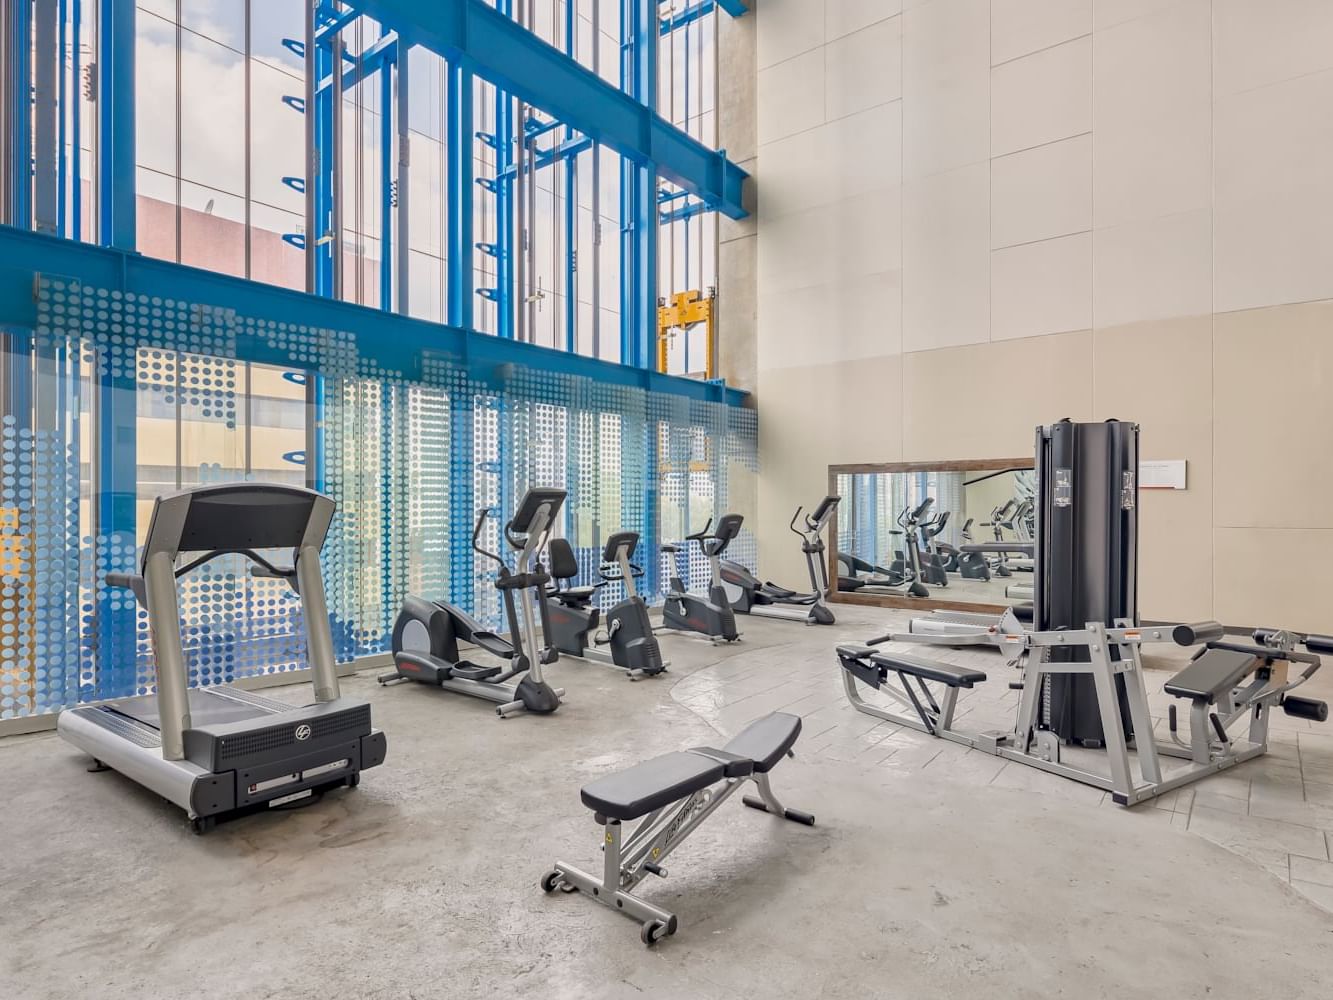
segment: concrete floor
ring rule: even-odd
[[[354,791],[334,794],[309,809],[239,820],[202,839],[186,833],[180,813],[115,774],[84,774],[85,760],[51,734],[1,741],[0,992],[5,998],[128,997],[364,998],[493,997],[825,998],[994,996],[1091,997],[1327,997],[1333,915],[1313,901],[1328,876],[1333,800],[1318,803],[1322,775],[1333,789],[1333,737],[1280,722],[1273,756],[1200,784],[1196,795],[1130,811],[1103,804],[1102,793],[917,734],[884,728],[841,704],[833,642],[871,636],[899,613],[841,606],[839,626],[820,630],[778,621],[743,620],[744,643],[721,650],[680,637],[663,638],[674,667],[666,677],[633,684],[602,666],[563,660],[550,671],[569,699],[555,717],[496,720],[488,704],[422,688],[378,689],[369,673],[347,680],[346,693],[373,699],[377,723],[389,733],[389,759]],[[792,704],[807,720],[797,757],[774,770],[774,788],[787,804],[817,814],[813,830],[728,803],[673,857],[668,881],[645,884],[643,893],[680,914],[680,932],[651,951],[641,946],[635,923],[577,896],[543,896],[536,881],[556,858],[596,869],[600,831],[577,798],[587,779],[659,751],[717,741],[753,717]],[[998,656],[968,652],[994,666],[995,703],[1006,697]],[[302,701],[303,689],[279,689],[279,696]]]

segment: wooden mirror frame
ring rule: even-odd
[[[834,516],[829,525],[828,551],[830,592],[829,600],[833,602],[866,606],[930,610],[934,609],[1001,613],[1008,605],[955,601],[882,594],[867,594],[838,591],[838,519]],[[838,495],[837,479],[840,475],[912,473],[939,471],[953,472],[1006,471],[1032,470],[1035,466],[1033,456],[1028,457],[926,462],[841,464],[828,466],[828,495]]]

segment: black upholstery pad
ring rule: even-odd
[[[660,756],[598,779],[582,788],[580,797],[585,806],[611,819],[632,820],[653,810],[667,806],[722,779],[725,766],[721,762],[702,755],[682,750]]]
[[[799,716],[785,713],[775,712],[751,723],[722,748],[729,753],[750,758],[755,762],[754,772],[766,774],[791,749],[800,733],[802,724]]]
[[[877,653],[871,657],[871,662],[875,664],[903,674],[921,677],[925,680],[938,682],[954,687],[972,687],[974,683],[986,681],[987,676],[983,671],[948,663],[905,654],[887,653]]]
[[[1217,697],[1235,687],[1262,662],[1252,654],[1233,650],[1210,648],[1164,685],[1164,691],[1170,695],[1214,703]]]

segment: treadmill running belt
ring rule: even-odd
[[[257,707],[241,703],[206,689],[190,689],[188,695],[192,726],[196,728],[204,726],[225,724],[257,718],[269,714]],[[106,706],[112,710],[153,728],[160,728],[160,719],[156,697],[151,695],[119,701]]]

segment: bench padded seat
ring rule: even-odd
[[[678,801],[719,781],[732,772],[748,772],[750,768],[736,768],[707,754],[706,747],[702,752],[682,751],[671,752],[595,780],[580,790],[583,804],[608,819],[632,820]],[[753,772],[766,773],[792,748],[801,730],[801,718],[785,713],[773,713],[750,724],[722,748],[726,754],[753,762]]]
[[[585,806],[610,819],[630,820],[670,804],[723,779],[724,765],[717,760],[687,751],[675,751],[640,763],[629,768],[600,778],[582,788],[580,796]]]
[[[925,680],[942,683],[952,687],[961,687],[970,688],[976,683],[984,682],[987,678],[985,672],[972,668],[905,654],[877,653],[870,657],[873,664],[899,673],[920,677]]]
[[[775,712],[751,723],[739,734],[723,747],[726,752],[754,760],[754,772],[767,773],[788,753],[796,741],[801,731],[802,722],[799,716],[786,713]]]
[[[1238,686],[1255,668],[1258,661],[1254,654],[1236,650],[1217,648],[1209,648],[1163,686],[1164,691],[1173,696],[1214,703],[1218,696]]]

